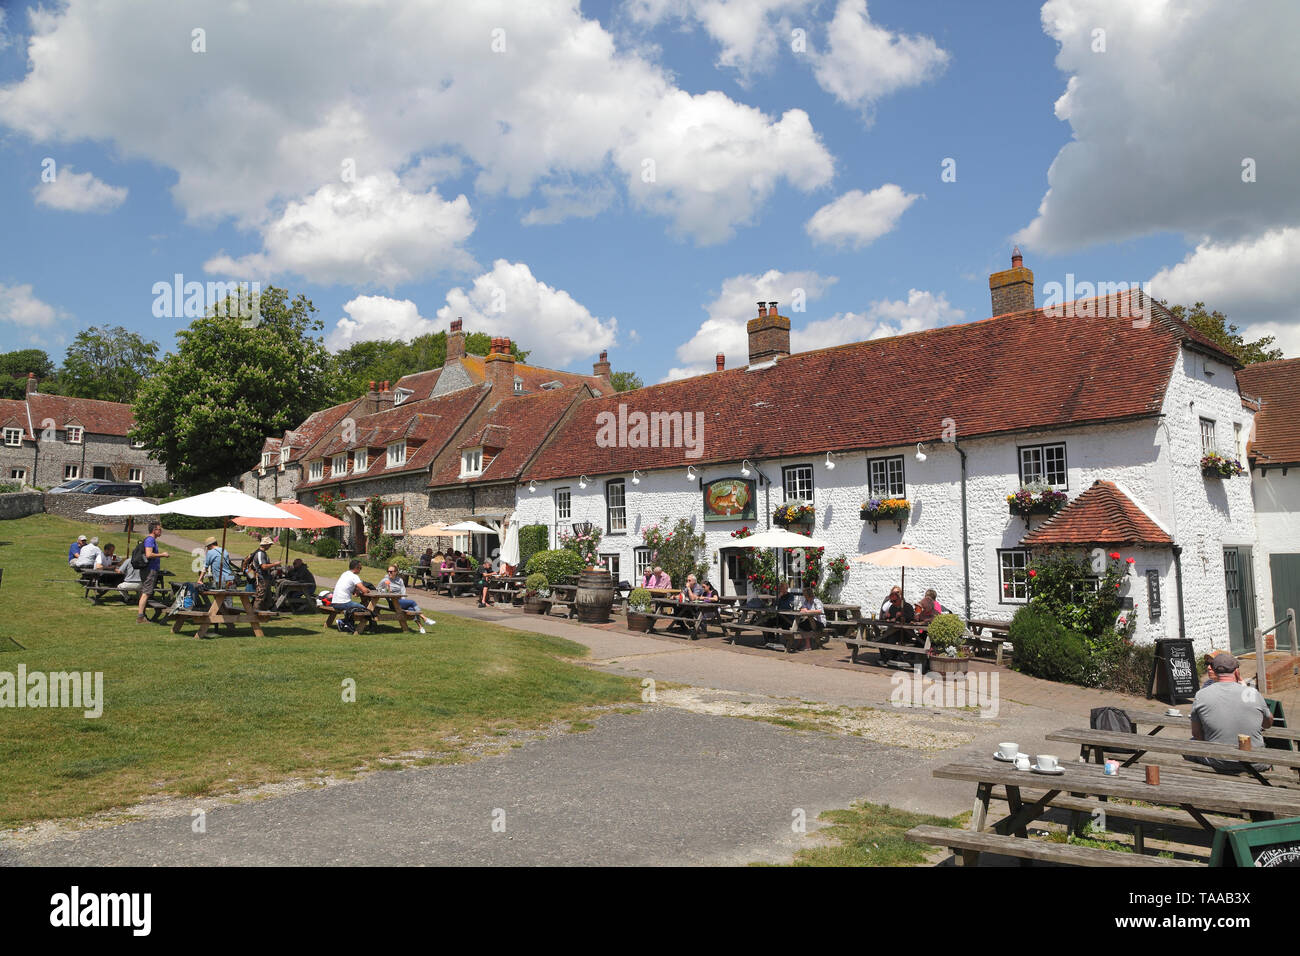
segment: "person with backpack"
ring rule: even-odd
[[[155,521],[149,525],[149,533],[137,546],[131,557],[131,563],[142,575],[136,623],[146,623],[145,609],[157,586],[161,576],[161,558],[170,557],[169,552],[158,551],[159,538],[163,530],[161,522]]]
[[[229,553],[218,545],[218,538],[211,536],[204,541],[205,552],[202,569],[197,583],[202,584],[205,576],[209,578],[211,586],[215,589],[224,589],[233,587],[236,579],[236,573],[231,562]]]
[[[270,596],[274,579],[274,570],[280,567],[280,562],[272,560],[269,555],[268,550],[274,543],[270,537],[264,537],[260,540],[258,549],[251,555],[253,572],[256,576],[256,596],[253,605],[260,610],[265,610],[269,607]]]

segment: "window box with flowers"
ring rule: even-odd
[[[862,504],[860,511],[860,518],[871,523],[874,532],[878,532],[878,523],[882,520],[893,521],[901,532],[910,515],[911,505],[907,499],[899,498],[872,498]]]
[[[1212,450],[1201,458],[1201,470],[1204,477],[1218,478],[1222,479],[1245,475],[1246,471],[1237,459],[1224,456]]]
[[[1006,499],[1010,513],[1021,516],[1027,520],[1032,515],[1053,515],[1068,503],[1068,494],[1042,485],[1026,485],[1013,494],[1007,495]]]
[[[778,507],[773,514],[773,521],[780,526],[788,528],[792,525],[814,524],[815,518],[815,510],[813,505],[800,502],[791,502]]]

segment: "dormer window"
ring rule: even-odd
[[[414,391],[403,388],[397,388],[394,393],[394,404],[399,405],[414,395]]]
[[[270,466],[272,462],[272,454],[269,452],[264,452],[261,457],[261,465],[263,469]]]
[[[480,475],[483,470],[483,449],[480,447],[466,450],[462,454],[462,460],[461,477]]]
[[[331,468],[333,476],[341,476],[347,473],[347,469],[348,457],[346,453],[333,456]]]
[[[368,466],[368,449],[361,448],[356,450],[353,455],[354,459],[353,466],[356,473],[365,471]]]
[[[281,447],[279,454],[279,461],[282,465],[288,462],[290,451],[289,447]]]
[[[21,447],[23,439],[23,432],[21,428],[15,428],[7,427],[3,429],[3,441],[6,446],[15,447]]]
[[[324,469],[324,464],[323,460],[316,460],[310,463],[309,474],[310,480],[317,481],[323,479]]]
[[[387,446],[387,463],[388,467],[392,467],[404,465],[406,460],[406,443],[404,440]]]
[[[513,390],[514,394],[523,394],[523,381],[521,377],[515,375],[513,382]]]
[[[68,444],[81,444],[83,441],[83,428],[80,426],[68,425],[66,428],[66,436]]]

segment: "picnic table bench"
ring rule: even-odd
[[[875,618],[861,618],[859,622],[858,636],[841,638],[850,649],[851,663],[857,663],[859,653],[864,649],[872,649],[876,651],[880,663],[889,666],[900,665],[911,668],[912,664],[910,660],[892,660],[895,653],[928,659],[930,644],[928,634],[921,645],[899,643],[883,640],[884,636],[894,630],[918,634],[926,629],[924,625],[883,621]]]
[[[445,591],[448,597],[457,598],[462,590],[468,590],[473,591],[479,576],[478,571],[467,569],[456,569],[448,571],[439,571],[439,581],[435,588],[436,591]]]
[[[811,639],[812,643],[823,645],[830,635],[827,631],[804,631],[799,629],[798,624],[803,617],[802,612],[795,610],[778,610],[774,608],[752,608],[736,607],[732,620],[724,620],[721,625],[727,640],[734,645],[738,638],[756,634],[765,640],[760,646],[772,649],[779,649],[791,654],[803,640]],[[777,624],[763,623],[775,619]]]
[[[272,607],[274,611],[288,611],[292,613],[300,613],[314,609],[316,605],[313,595],[316,587],[315,581],[308,582],[281,578],[275,582]]]
[[[689,640],[696,640],[706,635],[709,622],[720,623],[723,608],[716,602],[693,601],[689,602],[680,602],[669,596],[653,597],[654,610],[645,615],[652,620],[648,633],[654,633],[659,621],[671,621],[670,628],[680,624]]]
[[[199,594],[210,603],[207,609],[182,609],[170,612],[173,633],[181,633],[182,626],[191,623],[198,623],[196,639],[204,639],[210,630],[223,624],[232,627],[239,624],[249,624],[257,637],[265,637],[262,624],[279,616],[276,612],[254,608],[255,592],[239,589],[199,589]],[[227,609],[226,598],[238,599],[243,610]]]
[[[548,600],[547,615],[558,608],[563,609],[565,616],[571,619],[577,614],[574,605],[576,598],[577,584],[557,584],[551,586],[551,596]]]
[[[357,624],[357,634],[364,633],[370,624],[381,622],[390,614],[402,631],[409,631],[408,620],[419,617],[418,612],[404,610],[400,605],[400,600],[406,595],[373,589],[366,594],[354,593],[353,602],[364,605],[364,609],[353,611],[351,617]],[[324,625],[327,629],[334,626],[339,614],[347,613],[331,607],[321,607],[321,612],[328,614]],[[379,607],[380,602],[388,602],[388,610]]]
[[[1148,752],[1185,756],[1208,757],[1241,763],[1244,770],[1266,786],[1271,786],[1270,781],[1253,764],[1271,764],[1300,771],[1300,753],[1281,750],[1244,751],[1230,745],[1190,739],[1181,739],[1084,728],[1068,728],[1045,735],[1047,740],[1078,744],[1085,753],[1090,753],[1098,764],[1103,763],[1106,750],[1135,750],[1120,765],[1127,768]]]
[[[1154,724],[1151,730],[1147,732],[1148,736],[1157,734],[1167,726],[1181,728],[1190,733],[1190,714],[1171,714],[1155,711],[1142,711],[1126,708],[1125,712],[1137,731],[1140,724]],[[1261,731],[1267,746],[1272,747],[1278,744],[1278,749],[1295,749],[1294,742],[1300,741],[1300,730],[1275,725]],[[1283,741],[1286,745],[1280,746]]]
[[[973,641],[979,644],[989,644],[994,652],[996,664],[1001,665],[1003,660],[1004,645],[1011,643],[1009,634],[1010,622],[990,619],[972,619],[967,622],[967,627]]]

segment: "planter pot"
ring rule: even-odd
[[[654,619],[647,614],[642,613],[629,610],[626,614],[627,628],[629,631],[640,632],[648,632]]]
[[[1051,515],[1056,513],[1061,508],[1039,503],[1035,503],[1025,508],[1012,503],[1008,503],[1009,513],[1026,518],[1033,515]]]
[[[860,512],[860,519],[870,523],[874,533],[878,533],[880,521],[893,522],[901,533],[910,515],[910,512],[900,515],[885,515],[862,508]]]
[[[929,671],[943,674],[958,673],[962,674],[967,673],[970,659],[959,657],[949,657],[945,655],[933,655],[928,658]]]
[[[547,613],[551,600],[532,596],[526,598],[524,605],[524,612],[531,614],[543,614]]]

